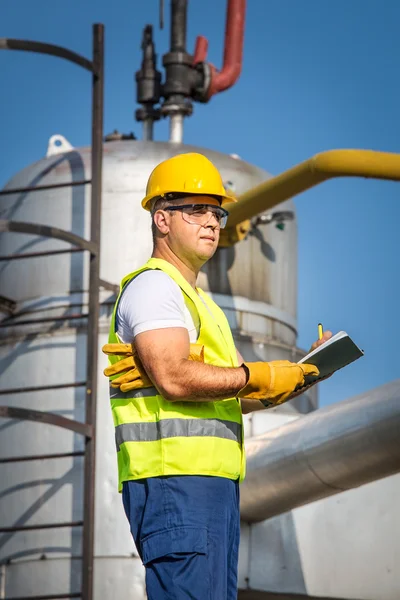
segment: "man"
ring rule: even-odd
[[[120,491],[135,543],[146,569],[146,585],[149,600],[175,599],[232,600],[237,597],[237,570],[240,524],[238,482],[243,479],[245,467],[243,439],[242,414],[279,404],[294,396],[296,388],[304,384],[305,375],[319,373],[315,366],[279,361],[267,363],[245,363],[237,351],[224,312],[195,284],[199,270],[214,254],[218,245],[220,230],[225,225],[228,214],[224,207],[235,200],[225,190],[219,172],[207,158],[199,154],[183,154],[164,161],[151,172],[142,206],[151,212],[154,247],[151,260],[123,280],[111,323],[109,343],[103,350],[110,356],[111,365],[105,372],[111,379],[111,402],[116,432]]]

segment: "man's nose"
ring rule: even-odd
[[[206,225],[206,227],[210,227],[214,229],[218,227],[219,226],[219,222],[217,217],[214,212],[211,212],[211,214],[208,221]]]

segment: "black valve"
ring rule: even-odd
[[[149,119],[153,121],[160,119],[160,110],[153,106],[159,103],[161,94],[161,73],[156,68],[156,58],[155,48],[153,40],[153,30],[152,25],[146,25],[143,31],[142,46],[141,44],[143,58],[142,59],[141,69],[137,71],[135,76],[137,84],[137,102],[143,106],[135,112],[136,120],[141,121]]]

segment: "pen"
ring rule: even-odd
[[[323,328],[322,323],[318,323],[318,336],[319,340],[321,340],[323,336]]]

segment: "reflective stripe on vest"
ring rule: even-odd
[[[225,439],[233,440],[240,444],[242,435],[242,428],[240,423],[225,420],[215,419],[179,419],[164,419],[158,422],[132,423],[126,423],[119,425],[115,428],[115,434],[117,451],[119,451],[121,444],[125,442],[146,442],[175,437],[203,437],[210,436]]]
[[[110,385],[110,399],[113,400],[122,399],[137,398],[150,397],[157,396],[158,392],[155,387],[143,388],[143,389],[128,391],[130,392],[120,392],[119,388],[115,388]]]

